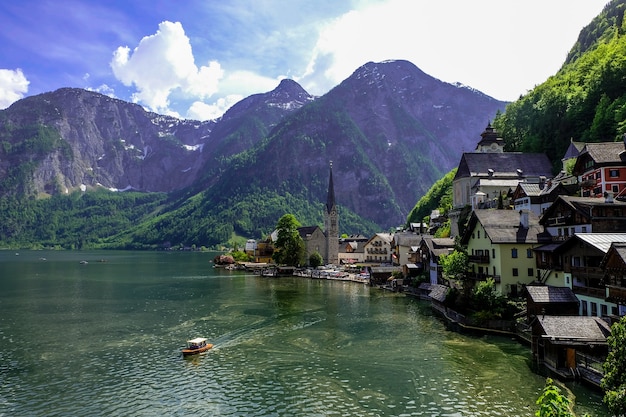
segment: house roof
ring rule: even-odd
[[[608,252],[609,248],[610,248],[612,243],[617,242],[622,243],[626,243],[626,233],[576,233],[574,237],[596,248],[604,253]]]
[[[302,227],[296,228],[301,237],[306,240],[306,236],[311,235],[316,231],[316,229],[322,230],[317,226],[306,226]]]
[[[426,245],[428,249],[433,255],[437,257],[441,255],[449,253],[449,249],[453,249],[455,245],[454,239],[450,238],[436,238],[429,236],[424,236],[422,240]]]
[[[586,153],[593,159],[595,163],[608,163],[613,162],[618,163],[623,161],[620,157],[619,153],[625,150],[625,144],[623,140],[618,142],[609,142],[591,143],[587,143],[581,152],[581,156]]]
[[[463,154],[454,179],[480,176],[486,178],[490,176],[495,178],[502,177],[518,176],[519,169],[523,177],[528,177],[551,176],[552,166],[546,154],[513,152],[493,153],[472,152]],[[493,171],[491,176],[489,170]]]
[[[574,303],[578,304],[579,301],[571,288],[567,287],[541,286],[532,286],[528,285],[526,289],[531,300],[535,303]]]
[[[608,202],[603,198],[589,197],[582,197],[563,195],[559,195],[553,204],[549,206],[543,214],[540,221],[543,225],[554,213],[561,209],[561,205],[569,206],[571,209],[577,212],[584,218],[589,218],[590,212],[590,208],[595,207],[603,207],[601,206],[610,207],[626,207],[626,202],[615,200]]]
[[[586,143],[582,142],[578,142],[571,140],[570,144],[564,156],[563,156],[562,160],[570,159],[578,157],[578,156],[583,149]]]
[[[556,342],[582,342],[602,344],[606,344],[606,338],[610,333],[610,328],[608,324],[599,317],[581,316],[538,316],[537,318],[545,333],[545,337],[552,339]]]
[[[609,249],[601,262],[600,267],[603,268],[607,268],[607,265],[610,265],[610,257],[616,257],[617,264],[620,264],[622,269],[626,264],[626,243],[614,242]]]
[[[532,212],[527,211],[529,225],[527,229],[521,225],[521,216],[520,212],[513,210],[478,209],[473,211],[468,227],[462,239],[462,243],[467,243],[477,224],[480,223],[484,229],[492,243],[538,243],[543,230],[539,223],[537,215]]]
[[[449,289],[447,286],[439,284],[431,284],[429,296],[430,296],[430,298],[440,302],[444,302],[446,298],[447,293]]]
[[[395,243],[399,246],[404,246],[406,247],[418,245],[422,238],[421,236],[413,233],[396,233],[393,237]]]

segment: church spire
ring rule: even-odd
[[[328,190],[326,207],[327,209],[327,213],[330,213],[333,208],[335,205],[335,197],[333,180],[332,169],[332,161],[330,161],[330,173]]]

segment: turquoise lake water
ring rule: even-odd
[[[0,416],[150,416],[173,415],[218,416],[533,416],[545,379],[531,371],[529,348],[509,339],[497,337],[471,337],[448,331],[426,303],[356,283],[295,278],[268,278],[211,268],[215,253],[166,252],[106,252],[0,251]],[[607,415],[600,395],[579,385],[568,385],[580,411],[595,416]],[[206,354],[184,359],[179,353],[187,338],[206,336],[216,346]]]

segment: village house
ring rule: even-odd
[[[518,184],[513,194],[512,200],[516,211],[525,210],[531,211],[540,216],[547,210],[560,195],[573,195],[578,189],[578,184],[566,185],[556,178],[553,180],[547,180],[542,179],[538,182],[531,182],[525,181]]]
[[[539,365],[543,365],[562,379],[573,379],[580,378],[599,387],[602,376],[602,365],[608,353],[607,338],[610,334],[610,327],[607,322],[597,317],[560,316],[538,315],[533,323],[531,349],[534,361]]]
[[[453,182],[453,208],[448,214],[451,221],[451,237],[459,236],[459,230],[458,223],[464,208],[468,206],[474,208],[494,208],[500,206],[505,209],[512,204],[511,197],[518,184],[523,181],[538,181],[552,176],[552,165],[545,154],[512,152],[504,152],[504,141],[498,137],[495,130],[489,124],[483,133],[475,151],[463,153]]]
[[[574,168],[573,173],[579,176],[581,187],[581,196],[586,197],[601,197],[608,193],[616,197],[626,196],[626,136],[623,141],[615,142],[587,143],[578,156]]]
[[[527,301],[527,316],[529,323],[538,316],[544,315],[565,316],[573,316],[578,315],[579,309],[579,300],[569,287],[558,287],[546,285],[529,285],[526,287]]]
[[[414,260],[413,262],[419,267],[423,268],[424,272],[428,275],[430,284],[444,284],[443,275],[443,270],[440,263],[440,255],[447,255],[454,250],[455,244],[454,239],[450,238],[437,238],[427,235],[423,235],[415,254]]]
[[[401,265],[414,264],[410,260],[412,252],[412,248],[416,248],[419,244],[421,240],[421,235],[405,232],[395,233],[392,240],[393,247],[392,260],[395,265]]]
[[[379,264],[392,265],[392,251],[393,234],[387,233],[377,233],[366,242],[364,246],[365,262],[375,264]]]
[[[619,243],[613,242],[611,246],[602,261],[599,267],[605,272],[605,284],[607,288],[607,301],[614,303],[618,306],[618,314],[620,317],[626,315],[626,243]]]
[[[361,234],[340,239],[339,246],[339,263],[345,265],[363,263],[365,262],[364,244],[369,240]]]
[[[617,316],[619,313],[617,303],[609,301],[609,290],[605,282],[605,273],[601,265],[604,258],[614,242],[626,243],[626,233],[578,233],[560,245],[554,250],[554,254],[562,260],[562,277],[552,276],[546,283],[553,285],[570,287],[580,301],[579,315],[600,317]]]
[[[515,297],[521,294],[522,286],[531,283],[535,280],[535,260],[533,249],[542,243],[543,231],[539,224],[539,219],[534,213],[526,211],[518,212],[511,210],[479,209],[472,212],[467,229],[461,240],[462,244],[467,246],[467,251],[469,259],[469,271],[466,277],[478,281],[485,280],[492,277],[495,282],[497,291],[504,295]]]
[[[575,233],[608,232],[626,232],[626,203],[609,197],[605,198],[581,197],[566,196],[560,195],[555,201],[544,213],[539,222],[551,236],[553,240],[558,241],[566,240]]]

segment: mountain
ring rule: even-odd
[[[283,117],[313,99],[295,82],[284,81],[272,92],[248,97],[233,107],[218,121],[203,122],[179,119],[146,111],[140,106],[81,89],[67,88],[22,99],[0,113],[0,141],[2,148],[0,163],[0,196],[10,194],[51,194],[89,187],[103,187],[115,190],[135,190],[153,192],[171,192],[190,186],[202,176],[208,163],[249,148],[266,135],[268,129]]]
[[[474,149],[484,127],[506,104],[466,87],[446,83],[431,77],[407,61],[367,63],[323,97],[314,98],[293,80],[283,80],[273,92],[250,96],[235,105],[218,120],[207,122],[181,120],[144,111],[141,107],[89,91],[67,88],[23,99],[0,113],[0,196],[52,195],[99,186],[120,190],[159,191],[170,193],[169,202],[134,227],[123,230],[123,241],[153,244],[163,240],[210,245],[228,240],[232,234],[255,237],[270,230],[281,215],[291,211],[305,224],[321,224],[321,204],[325,199],[329,162],[333,161],[335,188],[342,211],[340,224],[343,232],[371,232],[404,223],[408,212],[433,183],[457,164],[462,152]]]

